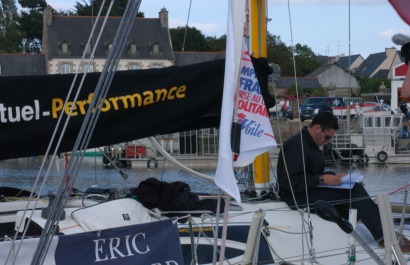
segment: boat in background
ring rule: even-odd
[[[345,121],[340,122],[340,128],[332,139],[331,143],[327,145],[324,149],[326,157],[330,160],[346,162],[355,162],[361,165],[365,165],[369,163],[406,163],[410,162],[410,135],[408,121],[402,113],[395,113],[390,110],[385,110],[381,111],[374,111],[362,113],[356,120],[351,122]]]

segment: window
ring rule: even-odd
[[[88,73],[94,72],[94,65],[92,63],[88,66],[88,65],[86,62],[83,66],[83,72],[85,73],[87,69],[87,66],[88,68]]]
[[[106,48],[106,53],[107,55],[110,51],[112,47],[112,41],[107,41],[109,42],[105,42],[104,44]]]
[[[159,52],[159,45],[155,44],[154,46],[153,44],[153,52],[154,54],[158,54]]]
[[[131,55],[137,55],[139,53],[139,49],[137,44],[134,42],[132,42],[128,44],[128,53]]]
[[[383,127],[382,124],[382,117],[375,117],[375,127],[379,128]]]
[[[142,69],[142,68],[139,64],[135,63],[131,63],[129,66],[129,70],[133,70]]]
[[[162,68],[160,64],[156,63],[152,64],[151,68],[153,68],[157,69]]]
[[[367,128],[372,128],[373,126],[373,117],[365,117],[364,120],[364,127]]]
[[[59,43],[60,54],[61,53],[66,54],[71,53],[71,46],[69,42],[67,41],[63,41]]]
[[[161,52],[159,43],[155,42],[154,42],[150,44],[151,52],[151,54],[160,54]]]
[[[83,51],[84,51],[89,54],[90,54],[92,50],[92,46],[93,47],[91,43],[88,45],[87,46],[87,42],[82,42],[81,44],[83,47]]]
[[[391,127],[391,119],[392,121],[391,117],[385,117],[385,127]]]
[[[63,43],[62,46],[62,52],[64,53],[68,53],[68,44],[67,43]]]
[[[67,74],[71,73],[71,64],[67,63],[62,63],[60,66],[60,73],[63,74]]]

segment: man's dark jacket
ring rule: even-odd
[[[292,183],[293,191],[296,194],[305,193],[305,182],[308,189],[319,184],[319,175],[323,174],[325,168],[325,164],[322,153],[305,126],[299,133],[291,137],[284,143],[283,150],[280,152],[278,161],[277,170],[279,185],[279,195],[281,199],[292,204],[293,204],[293,201],[287,173],[289,173],[289,177]],[[302,151],[301,134],[303,136],[303,140],[304,162],[302,156]],[[285,155],[286,159],[286,166],[283,159],[282,151]],[[305,180],[304,164],[306,171],[306,183]]]

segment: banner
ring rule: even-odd
[[[235,199],[239,203],[241,201],[236,179],[233,170],[234,165],[239,166],[248,165],[260,154],[272,149],[276,144],[268,116],[266,102],[269,106],[273,106],[274,102],[265,94],[267,91],[264,87],[264,81],[255,69],[243,38],[243,21],[245,17],[245,13],[246,1],[236,1],[230,0],[228,6],[228,18],[227,41],[224,87],[222,106],[218,162],[215,178],[215,183],[223,190]],[[231,145],[231,131],[234,112],[238,115],[234,118],[240,123],[241,129],[240,152],[235,163]],[[270,74],[273,70],[270,68],[265,74]],[[264,98],[269,101],[264,101]]]
[[[172,219],[167,220],[93,232],[89,232],[71,235],[54,237],[50,248],[46,258],[44,264],[49,265],[66,265],[79,264],[83,265],[100,264],[110,265],[123,264],[153,264],[176,265],[183,265],[182,255],[177,226]],[[26,239],[14,264],[10,259],[8,264],[29,265],[39,240],[37,239]],[[0,242],[0,264],[4,264],[10,247],[11,242]]]
[[[221,111],[225,60],[216,60],[208,62],[180,67],[171,67],[159,69],[124,71],[116,72],[108,94],[102,106],[102,111],[91,139],[89,148],[100,147],[134,140],[159,134],[166,134],[201,128],[219,127]],[[74,74],[60,75],[11,77],[0,77],[0,145],[3,149],[0,153],[0,160],[45,154],[60,114],[68,115],[70,107],[74,105],[74,110],[71,115],[67,130],[62,142],[59,152],[71,151],[77,137],[89,105],[93,97],[93,93],[101,73],[89,73],[86,78],[78,100],[68,99],[67,107],[63,108],[65,100],[74,78]],[[266,85],[261,87],[266,98],[272,107],[275,101],[268,96],[267,87],[268,76],[270,69],[265,61],[258,59],[253,59],[259,80]],[[79,75],[74,88],[78,87],[83,75]]]
[[[270,122],[268,110],[266,107],[249,53],[245,43],[243,43],[240,72],[239,93],[237,94],[238,98],[236,99],[238,112],[237,113],[237,119],[241,126],[240,151],[238,158],[234,163],[234,166],[245,166],[251,164],[257,156],[263,153],[268,152],[277,146],[272,127]]]

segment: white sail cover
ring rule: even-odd
[[[228,4],[227,43],[225,68],[224,87],[220,128],[220,136],[218,162],[215,179],[215,183],[223,190],[230,195],[239,203],[241,201],[239,191],[233,170],[234,164],[230,138],[235,102],[236,89],[239,88],[237,106],[237,119],[241,126],[241,134],[240,153],[234,165],[243,165],[251,163],[258,155],[268,151],[276,145],[264,102],[248,52],[244,43],[243,37],[246,0],[230,0]]]

